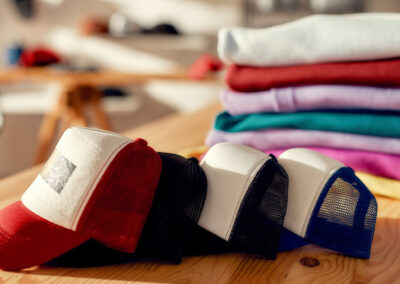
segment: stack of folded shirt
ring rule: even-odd
[[[223,28],[219,34],[218,51],[221,59],[229,65],[226,77],[227,89],[221,94],[222,103],[226,111],[217,116],[214,127],[208,135],[207,144],[212,145],[220,142],[229,141],[248,145],[261,150],[278,155],[288,148],[295,147],[310,148],[332,157],[361,172],[361,176],[367,179],[372,175],[394,180],[391,184],[399,187],[400,173],[397,169],[400,165],[400,70],[400,39],[397,32],[400,28],[400,14],[367,14],[346,15],[316,15],[278,26],[261,29],[237,28]]]

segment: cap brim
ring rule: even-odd
[[[42,264],[68,251],[89,239],[89,237],[67,229],[46,220],[35,214],[23,205],[22,201],[18,201],[8,206],[0,211],[0,269],[7,270],[18,270]]]
[[[280,252],[288,251],[291,250],[311,244],[311,242],[299,236],[284,228],[282,228],[278,250]]]

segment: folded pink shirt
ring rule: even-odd
[[[221,95],[221,100],[224,107],[227,111],[233,115],[260,112],[292,112],[302,110],[345,108],[379,109],[386,110],[400,110],[400,88],[392,88],[349,85],[308,85],[304,86],[275,88],[263,91],[249,93],[237,92],[226,88]]]
[[[259,150],[263,150],[298,147],[317,146],[370,151],[376,152],[400,155],[400,138],[394,138],[363,135],[337,132],[333,132],[313,130],[287,129],[273,129],[254,131],[228,132],[212,129],[208,134],[206,140],[206,144],[211,146],[217,143],[229,141],[250,146]]]
[[[400,155],[394,155],[382,153],[372,152],[357,150],[341,149],[318,147],[304,147],[319,152],[340,161],[349,167],[353,168],[354,170],[393,179],[400,180],[400,171],[398,170],[400,166]],[[267,150],[264,152],[273,154],[277,157],[288,148],[282,149]]]

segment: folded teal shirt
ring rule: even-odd
[[[228,112],[222,112],[216,117],[214,129],[230,132],[236,132],[274,128],[287,128],[315,130],[331,131],[376,136],[395,137],[400,137],[400,113],[390,112],[352,112],[348,111],[310,112],[278,113],[255,113],[231,116]]]

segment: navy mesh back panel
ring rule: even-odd
[[[278,251],[280,252],[292,250],[306,245],[311,244],[309,241],[295,234],[283,227],[282,229]]]
[[[326,248],[341,252],[346,255],[368,259],[370,256],[370,251],[375,228],[377,212],[377,203],[375,198],[360,180],[355,175],[353,169],[343,167],[335,172],[328,181],[322,191],[314,209],[307,228],[305,238],[314,243]]]

